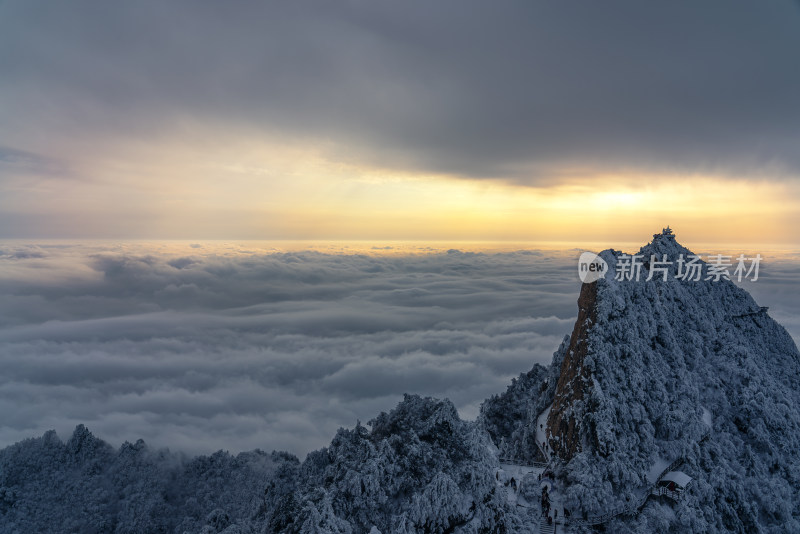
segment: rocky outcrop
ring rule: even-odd
[[[597,282],[582,285],[578,301],[579,313],[571,335],[569,347],[562,363],[553,404],[546,425],[545,431],[550,449],[563,460],[570,460],[580,449],[579,425],[580,421],[578,410],[591,384],[590,370],[583,363],[588,350],[588,333],[596,321]]]

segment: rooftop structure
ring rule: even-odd
[[[661,233],[654,234],[653,237],[654,239],[659,238],[675,239],[675,235],[672,229],[668,226],[665,228],[663,228]]]
[[[665,496],[677,501],[681,499],[684,493],[691,483],[693,478],[681,471],[670,471],[662,476],[652,491],[652,494],[659,496]]]

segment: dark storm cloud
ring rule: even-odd
[[[6,1],[0,4],[0,94],[3,123],[53,135],[146,136],[191,124],[244,125],[291,137],[335,142],[338,156],[385,166],[479,176],[505,176],[528,182],[564,179],[583,165],[605,170],[685,170],[739,174],[760,171],[795,173],[800,165],[796,149],[800,136],[800,10],[790,1],[626,2],[196,2]]]

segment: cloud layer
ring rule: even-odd
[[[800,78],[795,51],[800,47],[800,10],[793,1],[755,3],[740,1],[646,3],[623,1],[576,3],[405,2],[401,3],[327,2],[169,2],[145,1],[112,6],[92,0],[66,3],[11,0],[0,5],[0,94],[3,100],[1,150],[50,150],[84,136],[91,147],[111,137],[137,143],[172,131],[185,135],[212,124],[221,139],[233,131],[251,130],[326,144],[341,159],[385,167],[477,177],[509,177],[529,184],[557,180],[586,168],[727,172],[741,176],[767,168],[797,171],[800,165],[795,148],[800,137]],[[58,143],[36,143],[43,132],[59,137]],[[48,154],[30,155],[29,162],[48,161]]]
[[[480,400],[504,388],[510,377],[548,359],[571,326],[577,284],[568,259],[527,252],[492,255],[456,252],[407,256],[330,255],[313,252],[216,254],[197,245],[167,254],[144,246],[114,250],[83,245],[58,247],[1,246],[0,350],[3,372],[0,381],[0,443],[4,444],[54,428],[64,433],[80,421],[113,443],[143,437],[149,442],[192,452],[278,448],[303,453],[326,444],[337,427],[367,420],[394,405],[405,391],[452,398],[465,416],[475,416]]]
[[[537,363],[547,364],[564,335],[571,332],[579,283],[574,269],[578,251],[526,251],[490,254],[453,251],[407,255],[332,254],[309,251],[265,254],[257,248],[215,244],[39,245],[0,243],[0,446],[55,428],[64,436],[79,422],[113,443],[142,438],[153,444],[196,453],[216,450],[285,449],[300,454],[325,445],[338,427],[365,421],[394,406],[405,392],[451,398],[465,417],[475,417],[480,401],[504,389],[510,379]],[[799,275],[797,257],[787,256],[765,268],[762,279],[748,287],[798,339],[800,310],[790,291]]]

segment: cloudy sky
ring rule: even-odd
[[[690,240],[717,243],[799,243],[800,203],[800,8],[795,1],[542,2],[204,1],[0,0],[0,238],[298,239],[640,240],[668,222]]]

